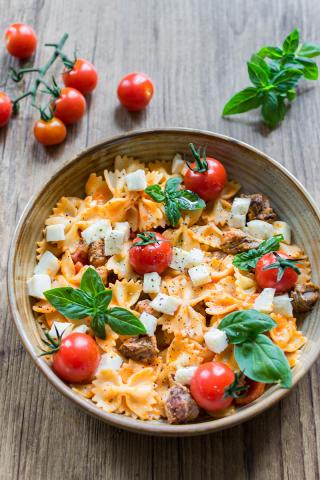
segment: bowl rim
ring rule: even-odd
[[[320,211],[312,197],[298,179],[282,165],[269,156],[253,146],[229,136],[201,129],[174,127],[142,129],[116,135],[96,143],[92,146],[85,148],[72,159],[66,161],[58,167],[46,182],[42,184],[36,192],[31,197],[24,208],[17,225],[10,246],[7,269],[7,286],[9,305],[16,329],[25,348],[35,364],[48,380],[57,390],[83,410],[95,417],[115,427],[138,433],[153,435],[177,437],[207,434],[235,426],[254,417],[268,409],[291,392],[277,386],[270,387],[274,390],[269,397],[260,399],[239,410],[234,414],[223,418],[182,425],[172,425],[160,422],[139,420],[113,413],[108,413],[98,408],[95,404],[74,392],[70,387],[57,377],[46,362],[39,357],[24,328],[22,319],[19,313],[14,292],[14,266],[17,242],[29,213],[37,202],[38,198],[51,182],[64,171],[74,164],[82,157],[93,152],[103,146],[132,139],[141,135],[166,134],[183,134],[187,133],[215,138],[233,143],[244,149],[263,157],[281,171],[302,194],[308,202],[310,207],[316,215],[320,224]],[[307,372],[316,360],[320,352],[320,341],[302,367],[296,371],[293,381],[292,389]]]

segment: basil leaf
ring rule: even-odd
[[[85,292],[81,290],[70,287],[63,287],[59,288],[56,288],[45,291],[44,294],[49,303],[55,307],[58,312],[70,319],[81,319],[91,315],[94,313],[94,307],[92,298]]]
[[[285,115],[286,111],[286,107],[284,103],[284,99],[276,94],[275,92],[269,91],[264,100],[262,107],[261,113],[264,120],[267,125],[271,128],[277,127],[275,126],[282,121]]]
[[[101,278],[97,272],[93,267],[88,267],[90,268],[87,268],[82,277],[80,285],[80,289],[85,292],[93,296],[97,295],[100,291],[105,291],[105,287],[101,279]]]
[[[114,332],[123,335],[133,335],[146,334],[146,330],[144,326],[138,318],[134,314],[127,310],[119,307],[115,307],[108,310],[107,315],[107,322],[110,326]]]
[[[222,113],[224,116],[247,112],[247,111],[258,108],[262,102],[262,96],[259,92],[257,88],[253,87],[249,87],[235,94],[225,105]]]
[[[109,305],[112,298],[112,290],[108,289],[104,289],[104,291],[99,292],[94,298],[94,305],[96,309],[99,313],[104,314]]]
[[[281,59],[283,55],[283,53],[282,49],[278,47],[266,46],[264,47],[262,47],[258,53],[258,56],[263,57],[261,58],[267,57],[277,60]]]
[[[159,203],[164,202],[165,198],[165,196],[160,186],[158,185],[150,185],[152,186],[148,186],[144,191],[155,201]]]
[[[251,81],[256,87],[265,86],[269,84],[269,79],[268,72],[259,65],[253,62],[247,62],[248,74]]]
[[[296,61],[304,67],[303,70],[303,74],[306,79],[313,80],[317,80],[318,78],[318,67],[316,63],[308,58],[296,57]]]
[[[292,384],[292,375],[288,361],[283,351],[270,340],[266,335],[258,334],[255,339],[246,341],[239,345],[235,345],[235,358],[241,370],[246,376],[255,381],[266,383],[272,383],[279,382],[283,388],[290,388]]]
[[[307,42],[303,44],[302,44],[298,52],[297,52],[299,56],[303,57],[312,58],[316,56],[320,55],[320,44],[319,44]]]
[[[250,62],[255,64],[259,66],[261,69],[265,71],[265,72],[269,77],[270,72],[270,68],[267,62],[258,54],[253,54],[251,57]],[[269,83],[268,81],[267,83]]]
[[[300,37],[299,30],[296,28],[286,37],[283,43],[282,48],[284,53],[287,54],[291,53],[295,53],[298,48],[299,44]]]
[[[252,249],[246,252],[241,253],[234,256],[233,261],[233,265],[237,267],[240,270],[250,270],[255,268],[258,261],[260,257],[270,252],[279,250],[280,242],[283,241],[283,235],[276,235],[262,242],[257,249]]]
[[[172,226],[177,226],[178,222],[181,217],[181,212],[179,207],[175,200],[168,200],[166,204],[165,205],[165,213],[167,217],[169,222]]]
[[[273,78],[272,83],[276,87],[278,91],[282,92],[286,92],[287,90],[292,88],[296,86],[299,80],[303,74],[303,70],[293,69],[284,69],[286,70],[282,70]]]
[[[206,205],[205,203],[196,193],[189,190],[181,190],[180,193],[179,197],[175,198],[176,202],[181,209],[192,211],[193,210],[204,208]]]
[[[275,321],[270,317],[254,309],[246,310],[235,311],[223,318],[218,327],[218,329],[223,330],[226,334],[230,343],[234,344],[238,344],[256,337],[259,334],[268,331],[277,325]]]
[[[106,321],[106,316],[104,315],[100,315],[98,314],[93,317],[91,321],[90,325],[96,336],[102,339],[106,339],[106,331],[105,327]]]
[[[178,188],[181,183],[182,183],[182,179],[179,177],[172,177],[167,180],[165,187],[165,193],[166,193],[171,196],[173,194],[177,193]]]

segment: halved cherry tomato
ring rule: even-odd
[[[232,369],[231,369],[224,363],[212,361],[200,365],[193,376],[191,382],[191,394],[199,406],[209,412],[212,412],[224,409],[231,405],[233,398],[230,396],[226,396],[226,389],[232,385],[235,380],[235,375]]]
[[[152,81],[148,76],[143,73],[131,73],[123,77],[118,86],[117,93],[120,101],[122,105],[130,111],[139,111],[143,109],[148,105],[152,98],[154,90],[154,87]]]
[[[86,101],[83,95],[77,90],[73,88],[65,87],[60,90],[60,96],[53,102],[54,112],[55,117],[59,118],[62,122],[66,125],[72,124],[78,121],[82,118],[86,111]]]
[[[145,234],[151,233],[156,236],[154,243],[141,246],[135,246],[135,244],[141,242],[141,238],[135,238],[129,253],[129,259],[133,268],[138,274],[142,275],[146,273],[156,272],[160,274],[168,267],[172,259],[172,248],[168,240],[166,239],[160,234],[156,232],[145,232]]]
[[[66,87],[71,87],[76,89],[84,95],[89,93],[95,89],[98,81],[98,76],[97,72],[95,68],[91,63],[86,60],[78,58],[75,63],[71,70],[66,70],[63,74],[63,81]]]
[[[258,398],[264,393],[266,384],[259,382],[257,382],[246,377],[245,381],[245,385],[249,387],[245,394],[235,399],[235,403],[238,405],[246,405],[252,402]]]
[[[0,92],[0,127],[2,127],[7,124],[12,114],[12,104],[10,99],[7,94],[3,93],[5,92]]]
[[[9,26],[5,33],[6,47],[9,53],[13,56],[22,59],[29,58],[33,54],[36,49],[37,43],[37,37],[32,27],[28,25],[21,23],[16,23]]]
[[[275,288],[276,293],[286,292],[292,288],[298,279],[298,273],[293,269],[298,267],[293,263],[293,268],[292,268],[284,263],[282,267],[282,260],[280,259],[287,260],[291,258],[289,256],[282,252],[271,253],[264,254],[258,261],[255,270],[255,274],[258,285],[262,288]],[[279,282],[277,279],[279,272],[282,268],[283,274]],[[266,269],[265,268],[275,264],[274,268]]]
[[[89,335],[82,333],[71,333],[71,334],[62,339],[58,352],[53,354],[53,362],[52,366],[55,373],[64,381],[74,383],[89,382],[92,378],[98,366],[100,359],[100,355],[98,347],[96,343]]]
[[[34,129],[34,134],[36,139],[42,144],[46,146],[50,146],[58,144],[64,141],[66,136],[67,132],[66,128],[64,124],[60,119],[54,117],[48,121],[42,119],[38,120],[35,124]]]

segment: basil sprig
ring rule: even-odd
[[[250,270],[255,268],[259,258],[268,253],[279,250],[280,242],[283,241],[283,235],[276,235],[262,242],[257,249],[251,249],[246,252],[240,253],[234,256],[233,261],[233,265],[242,270]]]
[[[91,316],[91,327],[97,337],[104,339],[106,338],[105,325],[109,324],[112,329],[117,333],[123,335],[137,335],[146,333],[145,327],[137,317],[131,312],[124,308],[119,307],[109,308],[108,307],[112,298],[112,290],[106,289],[99,275],[94,268],[90,267],[85,272],[82,277],[79,290],[71,287],[64,287],[51,289],[44,292],[45,297],[61,314],[70,319],[76,320]]]
[[[169,178],[163,191],[159,185],[152,185],[147,187],[145,191],[155,202],[164,203],[165,208],[165,212],[169,222],[172,226],[176,226],[181,217],[181,213],[183,210],[187,210],[191,211],[204,208],[206,204],[195,192],[185,189],[179,189],[182,179],[178,177]]]
[[[257,382],[270,383],[279,383],[284,388],[290,388],[292,384],[292,373],[287,359],[283,351],[268,338],[264,333],[268,331],[277,325],[270,317],[256,310],[243,310],[234,312],[223,318],[218,327],[226,333],[229,343],[235,344],[235,358],[241,371],[249,378]]]
[[[286,38],[281,47],[266,46],[262,47],[258,53],[253,55],[247,65],[249,78],[253,86],[248,87],[234,95],[226,104],[223,111],[223,115],[231,115],[245,112],[260,107],[263,120],[269,127],[274,128],[278,123],[282,121],[288,109],[288,102],[293,101],[296,97],[296,88],[299,81],[302,77],[311,80],[317,80],[318,76],[318,66],[311,58],[320,55],[320,44],[310,43],[306,43],[300,44],[300,35],[298,29],[294,29]]]

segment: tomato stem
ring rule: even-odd
[[[203,149],[202,158],[201,157],[201,147],[199,147],[197,151],[193,143],[189,143],[189,147],[191,151],[194,158],[195,164],[196,164],[194,168],[193,169],[188,161],[187,160],[187,165],[192,171],[202,173],[206,172],[208,169],[208,164],[206,158],[206,148]]]

